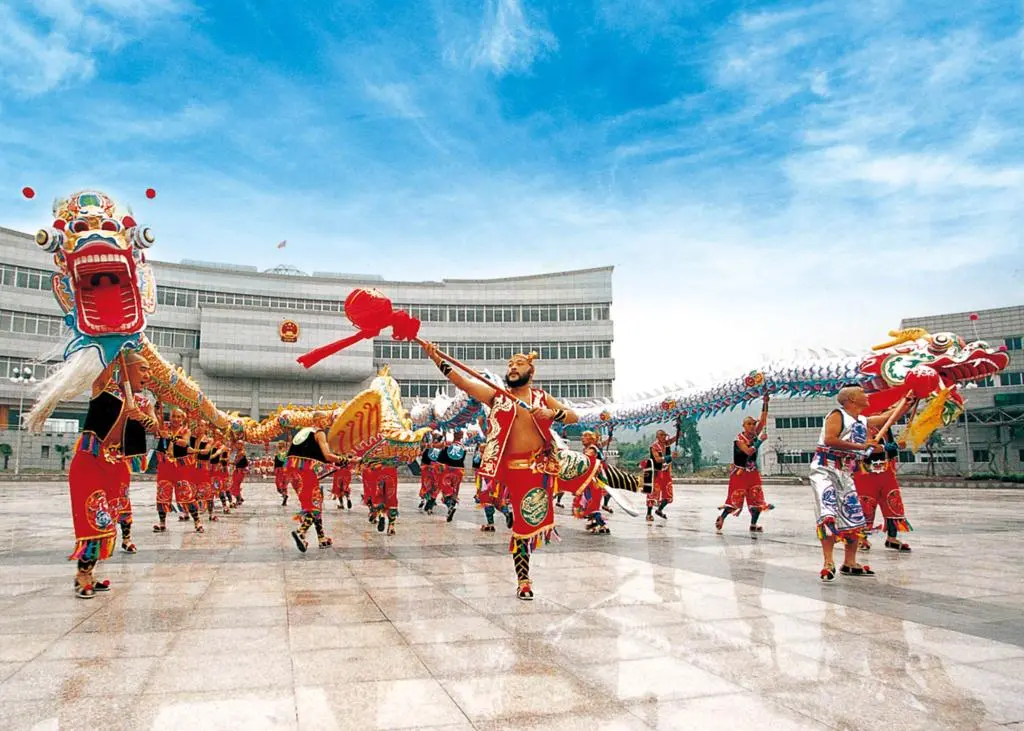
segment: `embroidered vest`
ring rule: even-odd
[[[480,467],[478,471],[483,476],[492,477],[496,476],[516,415],[516,405],[512,400],[498,392],[494,397],[489,413],[486,442],[483,447]],[[531,388],[530,404],[538,408],[545,408],[545,393],[542,389]]]

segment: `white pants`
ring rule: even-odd
[[[828,466],[812,464],[809,475],[814,500],[818,527],[822,526],[829,518],[834,522],[837,532],[856,530],[864,527],[866,522],[856,489],[852,475]]]

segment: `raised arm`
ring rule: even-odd
[[[738,437],[734,442],[736,447],[747,456],[751,456],[756,453],[756,449],[751,445],[742,437]]]
[[[458,372],[448,363],[442,359],[438,352],[436,345],[427,341],[421,341],[421,345],[428,358],[432,360],[447,380],[476,400],[488,406],[492,404],[496,392],[492,387],[481,381],[465,376]]]
[[[762,410],[755,433],[759,435],[763,432],[767,424],[769,409],[769,397],[766,393],[764,397]]]

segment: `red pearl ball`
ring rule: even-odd
[[[145,192],[146,197],[149,199],[153,199],[156,197],[156,193],[155,189],[151,188],[147,188]]]
[[[22,189],[23,196],[27,199],[31,199],[35,197],[35,192],[33,188],[27,186]]]

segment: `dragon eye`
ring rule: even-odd
[[[951,337],[943,332],[934,336],[933,337],[928,347],[929,351],[934,354],[942,354],[949,350],[953,346],[953,341]]]
[[[117,221],[113,220],[105,220],[101,225],[101,229],[107,231],[119,231],[119,225]]]
[[[77,219],[71,223],[70,227],[73,232],[77,233],[81,233],[86,231],[89,229],[89,225],[87,221],[81,219]]]

